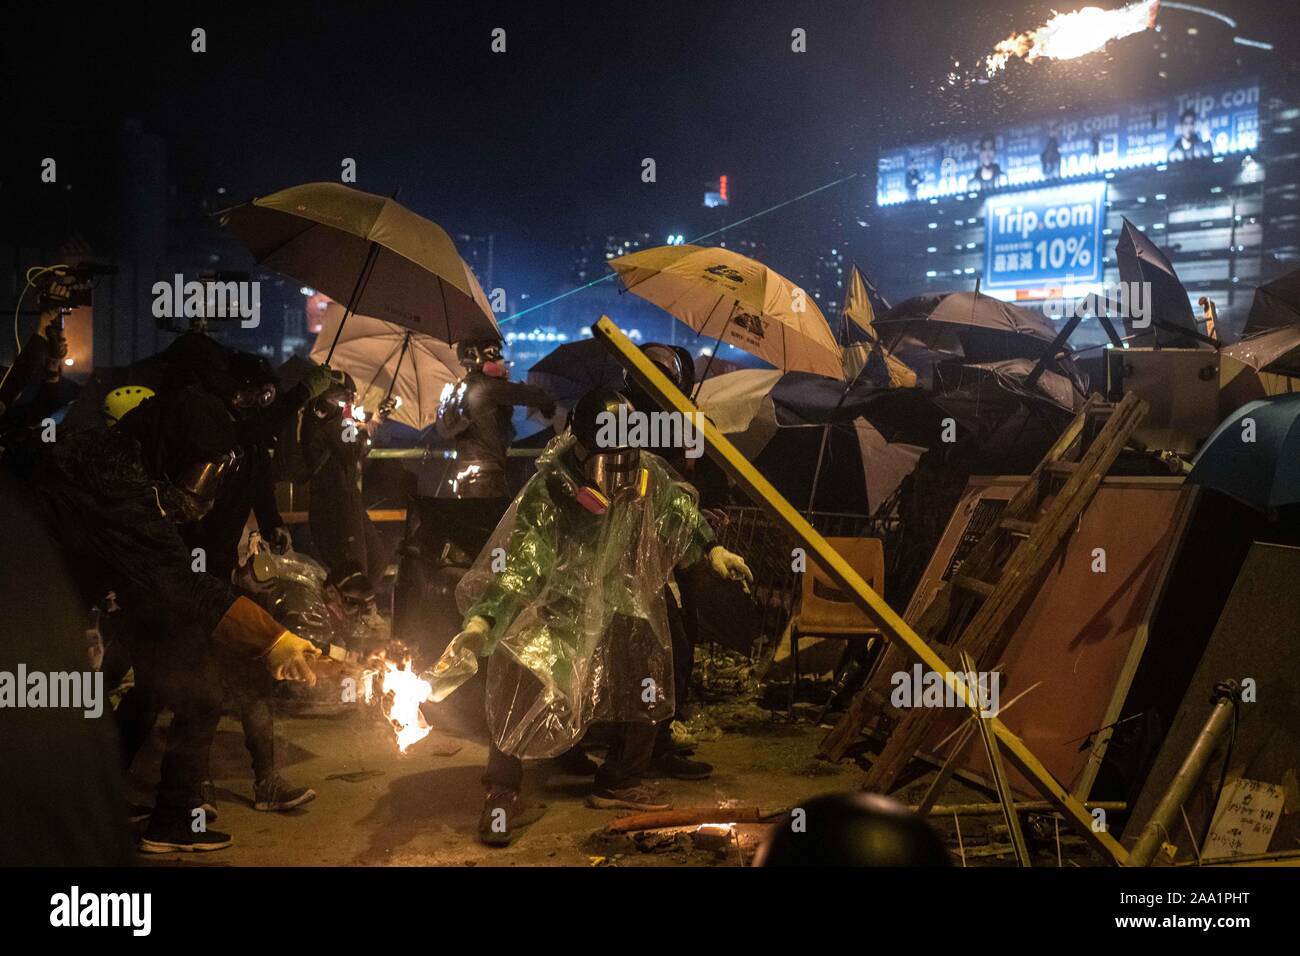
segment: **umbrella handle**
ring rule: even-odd
[[[408,330],[405,334],[399,356],[395,365],[391,379],[383,400],[383,402],[387,402],[391,397],[401,365],[410,343],[412,333]]]
[[[343,316],[340,321],[323,364],[328,366],[339,340],[348,317],[353,314],[355,305],[367,282],[374,263],[377,258],[379,247],[377,243],[371,241],[368,249],[367,256],[350,297]]]

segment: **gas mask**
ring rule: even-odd
[[[589,484],[601,491],[607,498],[612,499],[623,490],[635,487],[640,480],[640,449],[631,448],[598,452],[587,457],[582,464],[584,476]]]
[[[237,415],[244,416],[253,411],[266,408],[273,404],[277,394],[276,386],[271,383],[259,385],[251,385],[240,388],[232,396],[230,402]]]
[[[168,498],[169,510],[177,513],[178,520],[185,524],[200,520],[211,510],[225,477],[237,469],[243,455],[237,448],[215,460],[195,462],[185,467],[170,484]]]
[[[508,367],[503,358],[501,344],[495,341],[486,341],[478,343],[458,343],[457,348],[458,357],[462,366],[471,371],[479,370],[490,377],[499,378],[508,378]]]
[[[636,448],[626,448],[589,451],[578,441],[573,449],[584,484],[573,490],[574,497],[582,507],[594,514],[603,515],[618,496],[625,494],[645,495],[650,474],[641,465],[640,451]]]

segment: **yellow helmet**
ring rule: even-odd
[[[153,390],[147,387],[129,385],[114,389],[107,394],[102,405],[102,410],[110,427],[114,425],[125,415],[145,400],[154,396]]]

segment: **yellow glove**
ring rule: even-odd
[[[430,700],[440,702],[476,674],[478,669],[477,658],[485,647],[491,624],[487,619],[476,616],[466,621],[463,630],[452,639],[428,677],[433,687]]]
[[[304,681],[310,686],[314,686],[316,682],[315,672],[307,658],[311,656],[319,656],[320,652],[312,643],[286,630],[279,637],[263,657],[268,669],[276,680]]]
[[[753,574],[742,557],[717,544],[709,551],[708,560],[711,568],[715,574],[722,578],[740,582],[746,593],[750,591],[749,585],[753,583]]]

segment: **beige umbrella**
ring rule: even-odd
[[[220,221],[244,243],[259,263],[318,290],[346,306],[348,312],[366,315],[450,342],[500,336],[486,296],[445,230],[390,199],[336,183],[322,182],[294,186],[224,211]]]
[[[670,312],[705,337],[732,344],[786,371],[807,371],[839,378],[843,373],[840,350],[823,315],[809,294],[761,263],[725,248],[670,244],[612,259],[609,264],[618,273],[626,290]]]
[[[459,368],[454,348],[430,336],[419,334],[401,326],[364,315],[351,315],[343,326],[344,307],[332,301],[321,314],[321,328],[310,356],[313,361],[323,362],[332,342],[338,337],[331,361],[331,367],[348,372],[357,385],[357,403],[373,413],[385,399],[391,397],[397,400],[397,406],[387,417],[391,420],[420,431],[435,422],[440,396],[444,386],[459,379]]]
[[[845,378],[855,378],[870,362],[883,360],[889,384],[895,387],[915,387],[918,376],[906,363],[892,354],[880,341],[874,326],[875,315],[865,278],[857,267],[853,265],[842,310],[843,316],[859,327],[868,336],[869,342],[848,346],[844,349]]]

